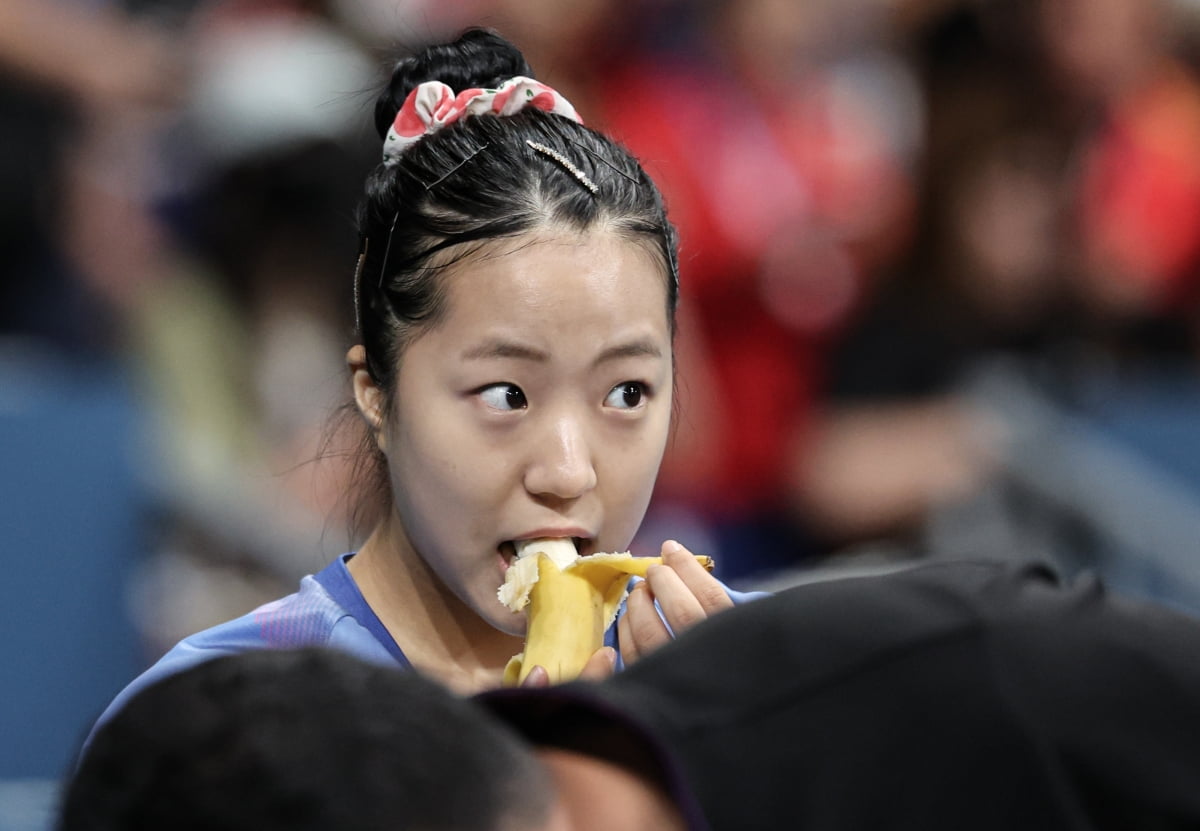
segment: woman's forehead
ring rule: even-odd
[[[491,243],[447,267],[443,273],[446,305],[432,335],[450,349],[452,342],[517,336],[547,340],[564,346],[571,344],[586,351],[592,341],[620,338],[633,331],[666,345],[659,351],[668,352],[671,329],[667,306],[667,287],[660,264],[646,246],[613,233],[575,232],[530,235]]]
[[[519,234],[452,246],[431,259],[431,266],[442,267],[447,271],[469,270],[503,258],[543,247],[591,248],[595,251],[603,251],[607,257],[645,257],[648,264],[659,270],[666,280],[666,268],[655,241],[646,236],[629,234],[607,225],[595,225],[584,229],[554,226],[539,227]]]
[[[608,230],[570,231],[541,231],[485,242],[461,253],[444,267],[442,274],[452,302],[476,292],[521,292],[528,303],[541,299],[550,304],[557,296],[583,293],[576,302],[588,302],[600,290],[635,292],[639,299],[653,302],[655,308],[666,308],[668,281],[662,261],[651,244]]]

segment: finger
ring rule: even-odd
[[[620,616],[617,623],[618,629],[618,639],[622,660],[625,666],[633,664],[640,656],[631,631],[629,618],[627,613]]]
[[[596,681],[603,680],[614,674],[617,654],[611,646],[604,646],[595,652],[584,666],[579,677],[584,680]]]
[[[676,635],[707,617],[707,613],[692,591],[684,582],[677,572],[667,565],[653,565],[647,570],[646,581],[672,632]]]
[[[672,635],[663,621],[654,605],[654,597],[647,582],[643,581],[634,587],[627,600],[625,618],[627,618],[630,642],[635,646],[639,658],[671,640]]]
[[[550,685],[550,679],[548,673],[544,667],[537,665],[532,668],[520,685],[522,687],[545,687]]]
[[[674,571],[688,588],[707,614],[726,609],[734,605],[725,588],[695,557],[688,549],[676,541],[668,540],[662,546],[661,553],[664,563]]]

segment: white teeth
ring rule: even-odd
[[[515,543],[516,554],[518,562],[531,554],[544,553],[553,561],[560,570],[564,569],[576,560],[579,556],[574,543],[570,538],[544,538],[540,539],[528,540]]]

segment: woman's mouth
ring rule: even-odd
[[[543,536],[528,538],[517,540],[508,540],[500,543],[497,549],[506,570],[518,557],[518,546],[533,539],[549,539],[553,537]],[[574,546],[579,556],[585,556],[591,553],[594,543],[592,539],[587,537],[573,536],[569,538]]]
[[[516,551],[514,541],[504,541],[498,547],[499,553],[506,566],[512,563],[516,558]]]

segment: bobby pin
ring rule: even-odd
[[[570,142],[594,158],[634,184],[640,184],[639,179],[618,167],[610,161],[581,143],[574,139],[568,138]]]
[[[526,143],[534,150],[545,155],[558,163],[594,195],[598,194],[598,187],[586,174],[562,154],[540,143],[528,139]]]
[[[452,175],[456,172],[477,155],[489,146],[489,143],[485,143],[477,148],[456,165],[436,180],[433,182],[425,185],[425,190],[428,191],[435,187]]]
[[[451,176],[481,152],[489,147],[489,143],[485,143],[476,148],[453,167],[436,180],[423,186],[427,192]],[[380,273],[377,286],[381,290],[386,274],[386,268],[395,229],[399,215],[398,210],[389,229],[388,238],[380,268]]]
[[[382,286],[385,278],[387,265],[392,239],[399,216],[399,211],[397,211],[391,224],[383,257],[380,267],[380,274],[376,288],[382,290]]]

